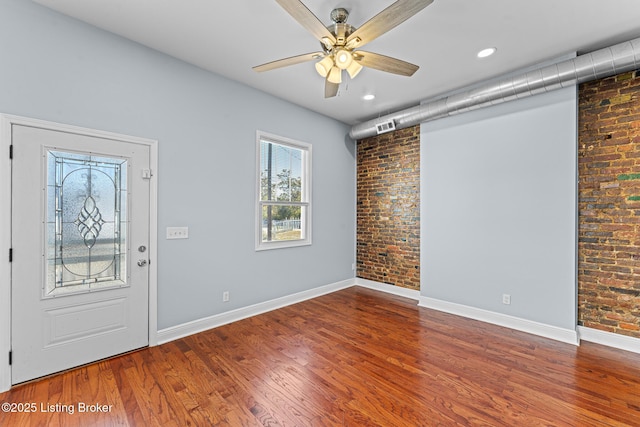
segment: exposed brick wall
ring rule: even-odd
[[[579,96],[579,234],[578,263],[579,301],[578,313],[580,325],[597,329],[640,338],[640,71],[636,71],[580,85]]]
[[[360,140],[357,148],[357,276],[366,279],[412,289],[420,289],[420,193],[420,125]]]

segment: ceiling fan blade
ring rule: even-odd
[[[405,76],[412,76],[419,68],[419,66],[394,58],[370,52],[360,51],[354,52],[354,56],[359,63],[363,66],[387,72]]]
[[[327,77],[325,81],[325,98],[329,98],[334,97],[338,94],[339,84],[334,83],[330,82]]]
[[[331,44],[335,44],[336,40],[335,37],[317,17],[299,0],[276,0],[277,3],[283,8],[299,23],[319,40],[326,38],[330,40]]]
[[[323,58],[325,54],[321,52],[314,52],[295,56],[274,61],[253,67],[253,70],[257,72],[263,72],[300,63],[314,60]]]
[[[351,40],[361,39],[356,46],[361,46],[368,43],[397,26],[431,4],[434,0],[398,0],[365,23],[350,35],[347,40],[347,45]]]

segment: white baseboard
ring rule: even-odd
[[[412,299],[418,301],[420,297],[420,291],[382,283],[366,279],[360,278],[355,278],[355,285],[396,295]]]
[[[353,278],[343,281],[294,294],[257,304],[237,309],[227,312],[196,320],[179,325],[163,329],[158,331],[157,338],[158,344],[163,344],[184,337],[257,315],[261,314],[333,292],[354,286],[355,282]]]
[[[418,305],[424,307],[493,324],[544,337],[575,345],[579,345],[579,338],[576,330],[559,328],[555,326],[545,324],[477,308],[421,296]]]
[[[640,339],[578,326],[577,330],[565,329],[503,314],[463,305],[421,296],[420,291],[404,288],[360,278],[354,278],[246,307],[241,308],[224,313],[193,321],[158,331],[158,345],[247,318],[354,286],[358,286],[408,298],[418,301],[419,306],[485,322],[579,346],[580,339],[591,342],[631,352],[640,353]]]
[[[640,338],[635,338],[581,326],[578,326],[578,330],[579,338],[582,340],[607,346],[636,353],[640,353]]]

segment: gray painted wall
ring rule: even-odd
[[[159,140],[159,255],[158,312],[160,329],[351,278],[355,243],[355,158],[353,143],[346,138],[348,126],[182,62],[23,0],[0,0],[0,50],[3,56],[0,72],[0,112],[42,119]],[[313,246],[254,252],[255,130],[260,130],[313,144]],[[189,240],[168,241],[164,239],[166,226],[189,226]],[[223,290],[230,290],[231,302],[222,303]]]
[[[421,125],[421,272],[421,295],[573,330],[576,324],[576,182],[577,117],[576,88],[569,88],[428,123]],[[511,294],[511,305],[502,305],[502,294]]]

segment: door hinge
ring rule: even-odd
[[[9,365],[12,365],[12,351],[9,351]]]
[[[13,260],[13,250],[11,247],[9,250],[9,262],[12,262]]]
[[[13,159],[13,145],[12,143],[9,147],[9,158],[12,159]]]

